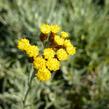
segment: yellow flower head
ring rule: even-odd
[[[72,44],[70,40],[66,39],[64,42],[64,46],[67,47],[72,46]]]
[[[67,60],[68,59],[68,55],[66,51],[62,48],[56,51],[58,52],[56,53],[59,60]]]
[[[34,67],[37,69],[46,67],[46,60],[41,56],[37,56],[39,57],[35,57],[33,63]]]
[[[45,48],[44,51],[44,58],[46,59],[53,58],[55,54],[55,51],[51,48]]]
[[[76,53],[76,49],[68,38],[70,34],[64,31],[60,31],[61,29],[62,28],[58,25],[41,24],[40,29],[41,34],[39,35],[41,42],[42,40],[43,46],[44,48],[42,52],[40,53],[38,46],[30,44],[28,39],[24,38],[18,40],[18,44],[17,46],[19,49],[24,51],[32,61],[33,65],[35,70],[38,70],[36,74],[36,77],[41,81],[46,81],[50,80],[52,75],[51,72],[54,72],[60,69],[61,63],[61,61],[67,60],[70,54],[71,55],[72,55]]]
[[[34,45],[30,45],[26,51],[26,53],[27,53],[29,57],[36,57],[39,53],[39,48],[38,47]]]
[[[68,32],[66,32],[62,31],[61,33],[61,37],[64,38],[68,38],[69,36]]]
[[[49,70],[54,71],[59,70],[60,66],[60,62],[55,58],[52,58],[48,59],[48,60],[46,64]]]
[[[50,32],[50,26],[47,24],[42,24],[40,27],[40,31],[44,34],[49,34]]]
[[[51,79],[51,75],[50,71],[46,68],[41,68],[41,70],[40,68],[36,74],[36,77],[41,81],[47,81]]]
[[[76,53],[76,49],[73,45],[68,47],[67,46],[66,50],[69,55],[74,55]]]
[[[17,44],[18,49],[23,50],[27,50],[27,49],[30,44],[29,45],[29,40],[25,38],[20,39],[18,41],[18,46]]]
[[[51,25],[51,32],[54,33],[58,33],[61,29],[62,28],[58,25]]]
[[[54,40],[55,41],[57,45],[63,45],[64,43],[64,39],[59,36],[60,35],[55,35]]]

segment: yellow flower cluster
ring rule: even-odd
[[[55,51],[51,48],[45,48],[44,51],[44,58],[46,59],[53,58],[55,55]]]
[[[46,81],[50,79],[51,78],[51,74],[49,70],[46,68],[41,68],[41,70],[40,68],[36,74],[37,78],[42,81]]]
[[[40,31],[45,34],[49,34],[50,32],[50,26],[47,24],[42,24],[40,27]]]
[[[28,39],[24,38],[18,40],[18,44],[17,47],[21,50],[25,51],[28,56],[31,57],[36,57],[39,53],[39,48],[37,46],[33,45],[30,44]]]
[[[37,56],[39,57],[35,57],[33,63],[35,68],[37,69],[44,68],[46,65],[46,60],[41,56]]]
[[[60,66],[60,62],[55,58],[49,58],[47,62],[47,67],[49,70],[54,71],[59,70]]]
[[[67,60],[69,56],[70,55],[74,55],[76,53],[76,49],[73,45],[68,38],[69,38],[69,33],[68,33],[64,31],[60,32],[61,28],[59,25],[54,25],[42,24],[40,27],[40,29],[41,33],[40,38],[43,44],[44,44],[44,41],[46,41],[48,42],[47,45],[43,50],[44,51],[39,52],[39,50],[38,46],[34,45],[31,45],[28,39],[24,38],[18,40],[18,48],[26,53],[29,57],[33,59],[33,64],[34,68],[38,70],[36,73],[36,77],[41,81],[45,81],[50,80],[50,79],[52,75],[51,71],[52,72],[59,70],[60,68],[61,61]],[[61,34],[58,34],[59,33]]]
[[[25,38],[21,38],[23,39],[18,40],[18,48],[21,50],[25,50],[26,51],[30,45],[29,40]]]
[[[64,41],[65,40],[58,35],[55,35],[54,40],[55,41],[57,45],[63,45]]]
[[[56,55],[57,53],[57,57],[60,61],[63,60],[67,60],[68,59],[68,55],[66,51],[64,50],[66,49],[60,48],[61,49],[57,50]]]
[[[36,75],[38,79],[42,81],[46,81],[50,79],[51,77],[51,75],[50,70],[51,72],[54,71],[59,70],[60,66],[60,62],[54,57],[55,55],[55,51],[51,48],[45,48],[43,52],[42,56],[39,56],[35,57],[33,62],[34,68],[38,69],[38,73]],[[43,78],[42,75],[45,71],[47,71],[46,74],[44,74]],[[48,71],[48,76],[47,74]]]
[[[70,35],[66,32],[62,31],[61,33],[61,37],[64,38],[68,38],[69,36]]]
[[[62,28],[58,25],[54,25],[42,24],[40,27],[40,31],[44,34],[49,34],[50,32],[54,33],[58,33],[61,29]]]

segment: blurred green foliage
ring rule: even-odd
[[[68,62],[63,63],[62,69],[54,75],[54,79],[49,82],[45,83],[41,83],[35,79],[32,83],[31,90],[29,95],[27,99],[27,105],[26,109],[109,109],[109,0],[0,0],[0,109],[23,109],[22,105],[22,101],[25,94],[25,90],[27,87],[28,76],[33,69],[31,69],[31,64],[28,63],[27,57],[16,48],[17,39],[24,36],[28,37],[32,42],[38,44],[40,47],[39,37],[38,39],[39,32],[39,28],[38,28],[41,23],[55,23],[61,25],[64,30],[70,32],[72,41],[77,48],[77,52],[75,56],[71,57]]]

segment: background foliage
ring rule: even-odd
[[[54,23],[58,24],[62,26],[64,30],[70,32],[72,41],[77,48],[77,52],[75,56],[71,57],[68,62],[63,63],[63,68],[54,75],[54,79],[46,83],[41,83],[35,79],[32,83],[31,91],[27,99],[27,105],[26,109],[109,109],[109,0],[0,0],[0,109],[23,109],[22,105],[22,101],[25,94],[27,87],[28,76],[33,69],[31,69],[31,64],[29,64],[27,57],[21,52],[16,48],[17,39],[24,36],[28,37],[32,41],[40,46],[39,37],[38,39],[39,32],[39,28],[38,28],[41,23]]]

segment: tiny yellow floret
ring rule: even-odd
[[[29,45],[29,40],[25,38],[20,39],[18,41],[18,46],[17,44],[18,49],[23,50],[27,50],[27,49],[30,44]]]
[[[69,37],[69,33],[67,32],[62,31],[61,33],[61,37],[64,38],[68,38]]]
[[[36,57],[39,53],[39,48],[38,47],[34,45],[30,45],[26,51],[27,55],[30,57]]]
[[[35,57],[33,63],[33,64],[36,69],[45,68],[46,66],[46,60],[41,56],[37,56],[39,57]]]
[[[51,48],[45,48],[44,51],[44,58],[46,59],[53,58],[55,54],[55,51]]]
[[[58,25],[51,25],[51,32],[54,33],[58,33],[61,29],[62,28]]]
[[[64,51],[66,50],[62,48],[56,51],[58,52],[55,54],[57,54],[57,58],[61,61],[62,60],[63,61],[68,59],[68,55],[66,51]]]
[[[47,24],[42,24],[40,27],[40,31],[44,34],[49,34],[51,29],[50,30],[50,26]]]
[[[48,60],[46,64],[49,70],[54,71],[59,70],[60,66],[60,62],[55,58],[52,58],[48,59]]]
[[[70,40],[68,39],[67,38],[64,42],[64,46],[67,47],[72,46],[72,44]]]
[[[38,80],[43,81],[47,81],[51,79],[51,72],[46,68],[42,68],[41,70],[40,68],[36,74],[37,79],[38,77]]]
[[[60,35],[55,35],[54,40],[57,45],[63,45],[64,43],[64,39],[59,36]]]
[[[73,45],[68,47],[67,46],[66,50],[69,55],[74,55],[76,52],[76,47],[74,47]]]

